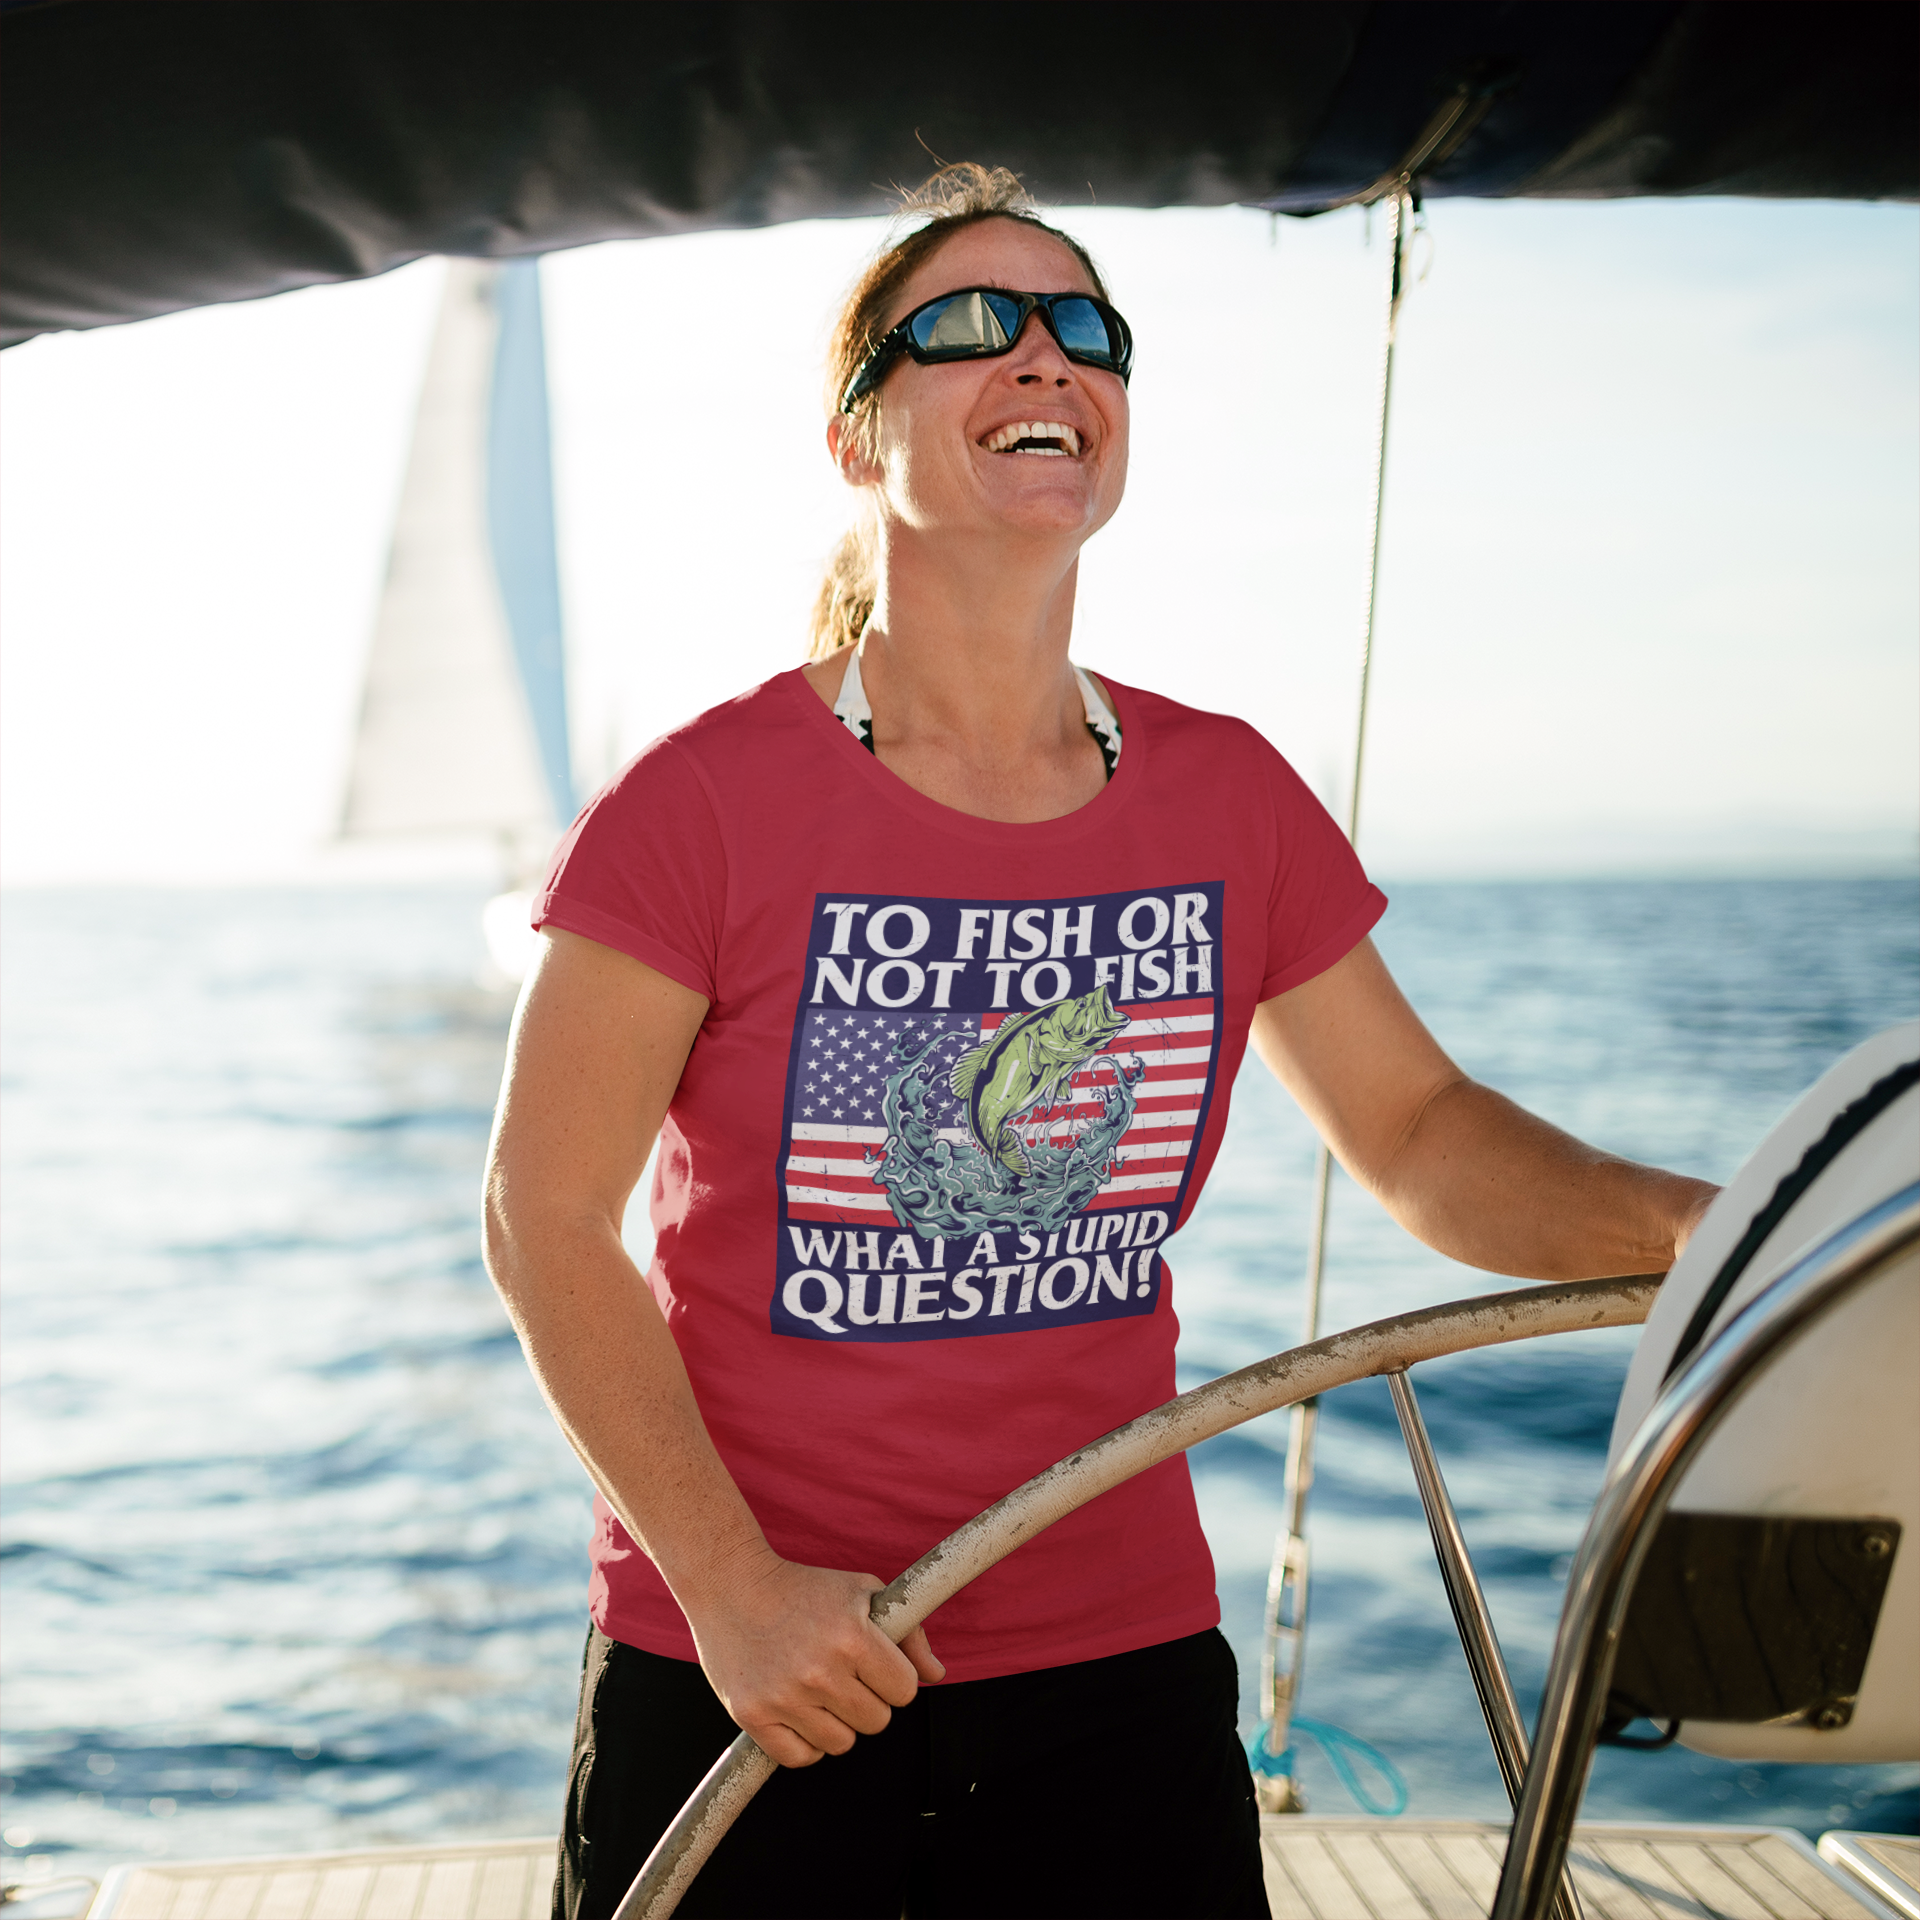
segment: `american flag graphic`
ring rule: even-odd
[[[777,1334],[832,1341],[897,1342],[994,1336],[1155,1313],[1163,1296],[1160,1248],[1181,1215],[1210,1106],[1219,1047],[1224,890],[1218,881],[1038,901],[892,897],[849,891],[818,894],[788,1064],[769,1324]],[[951,1087],[955,1064],[982,1047],[964,1100]]]
[[[993,1034],[1010,1012],[890,1013],[863,1009],[808,1009],[802,1017],[783,1172],[787,1218],[875,1227],[892,1221],[891,1203],[872,1177],[887,1138],[883,1107],[887,1077],[901,1065],[892,1050],[898,1037],[937,1036],[917,1070],[941,1091],[939,1135],[959,1148],[971,1145],[960,1100],[947,1091],[954,1061]],[[1112,1171],[1086,1210],[1154,1204],[1175,1210],[1204,1110],[1216,1035],[1215,1000],[1211,997],[1120,1003],[1129,1023],[1103,1050],[1109,1056],[1134,1056],[1146,1066],[1131,1124],[1111,1156]],[[1099,1117],[1115,1073],[1096,1056],[1066,1084],[1057,1103],[1027,1112],[1017,1126],[1023,1140],[1067,1145],[1074,1130]]]

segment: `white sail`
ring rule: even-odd
[[[500,331],[499,266],[489,261],[450,260],[428,363],[367,670],[342,826],[343,836],[487,833],[496,837],[514,878],[544,856],[562,824],[545,770],[495,563],[488,510],[489,425]]]

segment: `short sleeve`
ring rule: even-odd
[[[1293,768],[1263,740],[1260,747],[1275,836],[1273,876],[1269,895],[1266,969],[1258,998],[1263,1002],[1306,982],[1333,966],[1364,939],[1387,909],[1386,895],[1370,883],[1355,851],[1335,821]]]
[[[560,844],[532,911],[533,927],[562,929],[626,953],[710,1000],[718,999],[719,947],[726,899],[727,861],[723,835],[704,781],[687,755],[668,737],[648,747],[589,802]]]

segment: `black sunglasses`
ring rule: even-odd
[[[1040,294],[977,286],[943,294],[914,310],[874,345],[845,390],[839,411],[849,412],[877,387],[902,353],[922,365],[1004,355],[1012,350],[1027,319],[1037,311],[1068,360],[1116,374],[1125,384],[1130,378],[1134,348],[1131,332],[1121,315],[1104,300],[1081,293]]]

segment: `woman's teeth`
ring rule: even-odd
[[[1064,423],[1039,421],[1011,423],[987,437],[982,443],[986,451],[1027,453],[1061,457],[1077,457],[1081,448],[1080,436],[1076,429]]]

